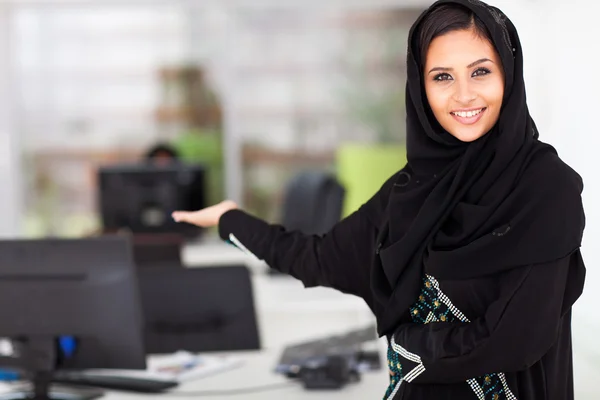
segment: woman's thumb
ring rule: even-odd
[[[191,212],[183,211],[176,211],[172,213],[172,215],[173,219],[177,222],[188,222],[190,218],[192,213]]]

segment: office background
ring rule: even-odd
[[[138,159],[154,142],[165,140],[198,151],[185,155],[213,165],[212,199],[231,198],[268,220],[279,221],[283,188],[294,172],[307,168],[330,170],[352,179],[352,171],[344,171],[346,157],[358,157],[353,151],[357,145],[377,150],[383,147],[401,150],[404,136],[403,117],[404,54],[407,31],[416,15],[431,2],[415,0],[405,1],[296,2],[288,1],[183,1],[5,0],[0,4],[0,234],[4,237],[81,237],[97,229],[94,170],[98,164]],[[542,136],[584,177],[587,224],[583,253],[588,267],[586,290],[574,310],[575,360],[578,390],[588,394],[589,379],[600,374],[600,349],[594,333],[600,331],[600,316],[596,299],[600,286],[600,248],[596,244],[600,237],[600,185],[596,120],[600,89],[596,73],[599,4],[583,0],[498,0],[493,2],[509,15],[518,28],[524,49],[528,102]],[[302,310],[316,320],[328,320],[319,311],[338,301],[337,295],[324,291],[322,302]],[[271,308],[277,295],[289,296],[287,289],[273,289],[275,295],[264,302]],[[189,248],[186,256],[194,258],[195,248]],[[275,336],[267,323],[265,334]]]

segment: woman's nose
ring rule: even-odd
[[[465,83],[457,82],[455,86],[455,91],[453,96],[455,101],[461,104],[467,105],[472,102],[477,98],[477,94],[469,83]]]

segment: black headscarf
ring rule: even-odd
[[[584,217],[581,201],[582,181],[579,175],[560,160],[552,147],[539,141],[536,126],[527,109],[523,72],[523,57],[517,32],[511,21],[499,10],[476,0],[440,0],[433,5],[420,16],[410,30],[408,43],[406,104],[407,110],[407,165],[397,176],[388,204],[388,225],[381,231],[379,259],[372,271],[372,283],[379,334],[392,334],[397,325],[408,320],[408,310],[419,294],[425,273],[440,279],[467,279],[489,275],[522,266],[553,261],[565,257],[579,249],[584,227]],[[424,17],[436,6],[444,3],[456,3],[468,8],[483,21],[489,32],[503,65],[505,80],[504,97],[499,119],[491,131],[472,143],[463,143],[445,131],[436,120],[428,104],[424,89],[419,37],[419,26]],[[583,286],[584,268],[581,264],[572,285]]]

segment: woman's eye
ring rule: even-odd
[[[446,73],[441,73],[434,76],[434,81],[446,81],[452,79],[450,75]]]
[[[490,73],[491,72],[489,69],[485,68],[478,68],[478,69],[474,71],[472,76],[476,77],[479,76],[484,76]]]

